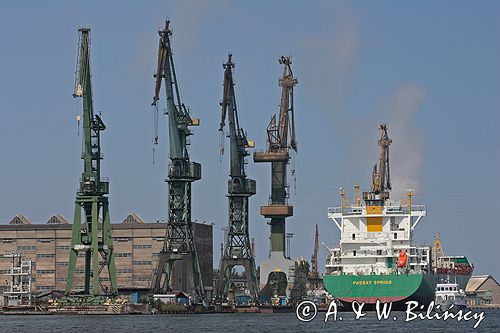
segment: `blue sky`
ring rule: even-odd
[[[377,157],[378,123],[387,122],[393,143],[391,147],[391,170],[397,196],[409,187],[416,189],[415,202],[428,205],[428,217],[421,221],[415,235],[417,242],[432,244],[435,232],[441,232],[444,250],[447,255],[466,254],[476,265],[476,273],[491,273],[500,278],[500,268],[491,256],[500,253],[497,238],[500,233],[500,137],[498,129],[500,124],[500,2],[488,1],[375,1],[267,1],[245,2],[219,1],[107,1],[45,1],[10,1],[0,4],[0,97],[2,110],[0,156],[0,223],[7,223],[19,212],[31,218],[34,223],[45,223],[52,214],[61,213],[72,220],[74,197],[82,167],[80,157],[81,137],[77,136],[76,114],[81,110],[80,101],[72,98],[77,45],[77,28],[84,25],[92,28],[91,55],[95,109],[100,111],[107,126],[103,139],[103,174],[111,179],[110,209],[112,221],[119,222],[134,211],[149,221],[165,219],[166,209],[167,118],[160,123],[160,144],[156,152],[156,165],[152,165],[152,127],[151,102],[158,41],[157,31],[167,16],[172,20],[174,57],[183,100],[202,123],[191,139],[191,159],[203,164],[203,179],[193,184],[193,218],[215,224],[214,254],[218,257],[223,228],[227,223],[226,183],[228,171],[228,156],[219,157],[219,124],[223,74],[222,64],[230,50],[236,63],[235,78],[240,121],[259,149],[265,149],[265,129],[272,114],[278,111],[280,92],[278,85],[280,55],[293,55],[293,70],[299,81],[295,94],[297,136],[300,149],[295,159],[297,178],[291,185],[295,215],[288,223],[288,231],[294,233],[291,256],[311,258],[315,223],[319,225],[320,241],[335,246],[340,233],[326,216],[327,206],[339,206],[339,187],[343,186],[352,197],[352,184],[357,179],[363,188],[368,188],[371,168]],[[248,163],[248,176],[257,180],[258,194],[251,199],[251,233],[256,241],[258,262],[268,254],[268,225],[258,213],[258,206],[266,202],[270,188],[270,166]]]

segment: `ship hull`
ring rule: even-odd
[[[330,295],[342,302],[345,307],[350,308],[353,301],[366,304],[365,309],[373,309],[378,299],[383,303],[393,302],[393,309],[405,309],[407,301],[416,301],[421,305],[427,306],[434,298],[436,284],[440,283],[446,279],[448,275],[440,274],[385,274],[383,275],[363,275],[359,276],[351,275],[336,275],[324,276],[323,281],[326,288]],[[455,275],[460,288],[464,289],[471,275]]]

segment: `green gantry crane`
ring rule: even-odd
[[[90,28],[80,28],[79,33],[79,50],[77,58],[77,68],[75,82],[74,98],[83,98],[83,147],[82,158],[84,162],[84,168],[80,182],[80,186],[76,196],[74,218],[65,293],[67,296],[71,293],[73,284],[76,264],[79,252],[83,252],[85,256],[84,295],[116,294],[117,288],[115,265],[113,249],[111,225],[108,205],[109,181],[101,177],[100,162],[102,158],[100,142],[100,134],[106,127],[100,116],[94,113],[92,101],[92,91],[89,53],[90,43]],[[106,279],[100,276],[107,274]],[[99,219],[102,215],[102,223]],[[109,283],[104,282],[109,279]]]
[[[186,256],[190,256],[192,264],[192,273],[189,278],[193,283],[197,297],[203,300],[205,296],[204,288],[198,256],[195,246],[192,230],[191,211],[191,183],[201,178],[201,164],[190,161],[187,147],[188,143],[187,139],[192,133],[188,126],[199,126],[199,119],[191,117],[186,107],[181,101],[176,77],[170,40],[171,32],[168,19],[164,29],[159,31],[159,45],[157,70],[154,76],[156,80],[155,91],[152,104],[155,108],[154,113],[158,112],[157,106],[162,82],[164,79],[166,92],[168,122],[169,126],[169,157],[170,161],[168,167],[168,211],[166,237],[159,259],[158,266],[155,272],[152,283],[152,293],[159,293],[166,292],[172,290],[174,262],[178,260],[183,260]],[[158,137],[155,132],[154,142],[158,143]]]
[[[229,206],[228,219],[228,226],[226,235],[225,246],[221,260],[216,292],[216,296],[220,301],[226,297],[230,286],[231,273],[234,266],[243,266],[246,272],[247,288],[254,300],[258,300],[258,285],[255,262],[251,247],[249,235],[249,197],[256,193],[256,184],[255,180],[247,178],[245,171],[245,157],[249,155],[246,148],[254,148],[254,142],[247,139],[246,135],[239,123],[232,71],[235,66],[231,59],[233,55],[229,54],[227,63],[223,64],[224,72],[223,97],[221,104],[221,121],[219,131],[224,132],[226,117],[228,121],[230,146],[230,178],[228,182],[228,202]]]

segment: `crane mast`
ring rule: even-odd
[[[254,163],[265,162],[271,163],[271,193],[269,205],[261,206],[260,213],[266,218],[270,218],[271,236],[271,245],[270,258],[261,264],[260,279],[260,285],[261,289],[268,284],[268,277],[270,273],[279,271],[286,273],[292,263],[285,257],[285,219],[293,215],[293,206],[288,205],[287,180],[287,165],[290,159],[289,150],[297,151],[297,144],[295,135],[293,87],[299,82],[294,76],[291,67],[291,57],[282,56],[279,61],[283,68],[283,74],[279,81],[281,88],[281,100],[278,118],[274,114],[267,128],[267,152],[254,152]]]
[[[389,194],[388,190],[391,190],[390,174],[389,161],[389,147],[392,142],[388,137],[387,128],[387,124],[381,124],[379,127],[381,133],[381,137],[378,142],[380,147],[379,164],[377,170],[377,164],[374,165],[372,175],[372,193],[375,195],[379,195],[383,199],[389,198]]]
[[[113,294],[117,292],[117,287],[108,199],[109,189],[109,180],[101,178],[100,162],[102,158],[101,151],[100,132],[105,130],[106,126],[100,117],[93,112],[90,64],[90,28],[80,28],[79,33],[79,51],[77,59],[77,67],[73,97],[83,99],[83,147],[82,158],[84,162],[84,170],[81,177],[79,190],[76,195],[74,219],[65,293],[69,295],[72,289],[78,252],[82,251],[85,255],[84,278],[84,295],[90,295],[92,282],[92,295],[98,295],[104,292]],[[105,272],[109,281],[108,287],[103,283]],[[103,219],[101,226],[98,219],[101,215]],[[84,214],[82,227],[82,209]]]
[[[316,225],[315,230],[315,238],[313,255],[312,260],[312,266],[311,277],[316,280],[319,276],[318,267],[318,260],[319,238],[318,225]]]
[[[225,247],[222,254],[216,293],[216,297],[221,300],[227,296],[229,290],[231,273],[234,266],[244,266],[247,279],[247,288],[255,301],[258,297],[258,283],[254,257],[251,247],[249,235],[249,197],[256,193],[256,184],[255,180],[247,178],[245,171],[245,157],[249,155],[246,147],[253,148],[253,142],[247,139],[246,135],[239,123],[232,70],[236,66],[232,61],[232,55],[229,53],[227,62],[223,64],[224,72],[223,97],[221,104],[221,119],[219,131],[223,132],[227,117],[229,130],[228,136],[230,140],[230,178],[228,182],[228,201],[229,211]]]
[[[190,161],[187,147],[188,143],[187,139],[192,133],[188,126],[199,126],[199,119],[191,117],[186,107],[181,100],[175,70],[170,40],[172,33],[168,19],[164,29],[159,31],[159,42],[157,70],[155,76],[155,90],[152,104],[156,113],[158,112],[158,104],[162,81],[165,87],[169,133],[169,158],[167,184],[168,182],[168,207],[167,228],[165,240],[159,259],[157,269],[152,282],[152,291],[156,293],[165,292],[172,290],[174,267],[175,261],[183,260],[189,255],[192,265],[192,272],[189,279],[198,298],[204,299],[205,293],[198,256],[195,246],[192,230],[191,211],[191,183],[201,178],[201,164]],[[158,137],[155,133],[154,143],[158,143]]]

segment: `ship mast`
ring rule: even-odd
[[[380,147],[380,152],[378,165],[374,163],[372,174],[372,179],[371,192],[363,192],[363,198],[366,200],[380,199],[385,200],[389,198],[389,192],[392,188],[390,180],[389,153],[389,147],[392,141],[388,136],[386,124],[381,124],[379,127],[381,134],[378,144]]]

